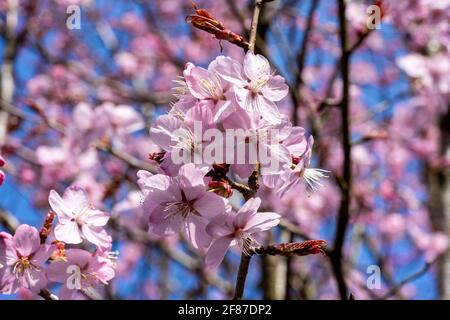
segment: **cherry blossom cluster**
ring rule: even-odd
[[[274,74],[266,58],[248,51],[242,63],[229,57],[220,56],[210,63],[207,69],[188,63],[177,86],[177,99],[168,114],[160,116],[150,128],[151,138],[162,150],[149,156],[156,168],[157,175],[146,171],[138,171],[138,183],[142,191],[144,211],[149,215],[149,233],[161,236],[169,235],[181,230],[196,249],[207,250],[206,264],[209,268],[218,266],[230,246],[237,245],[248,255],[258,243],[253,235],[276,226],[279,222],[279,214],[258,212],[262,200],[250,197],[252,186],[245,186],[250,192],[244,195],[246,202],[236,213],[231,207],[228,199],[235,188],[234,180],[251,179],[259,175],[264,185],[275,190],[281,197],[298,185],[304,183],[307,191],[314,191],[321,185],[319,180],[327,176],[325,170],[310,168],[313,138],[306,139],[304,128],[294,126],[279,110],[277,104],[289,93],[283,77]]]
[[[117,253],[111,251],[111,238],[104,228],[109,219],[109,215],[91,206],[84,190],[75,186],[68,187],[62,197],[52,189],[49,196],[49,202],[51,209],[43,226],[40,230],[26,224],[20,225],[15,231],[14,235],[4,232],[0,232],[0,293],[7,294],[17,293],[21,289],[27,289],[34,294],[42,294],[48,287],[50,283],[61,284],[58,298],[69,299],[74,298],[80,292],[87,295],[95,295],[95,288],[101,285],[106,285],[115,275],[115,261],[117,257]],[[88,243],[94,244],[96,248],[94,252],[87,251]],[[58,219],[56,226],[52,228],[55,215]],[[80,245],[79,249],[73,245]]]

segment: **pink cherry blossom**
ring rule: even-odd
[[[253,246],[258,244],[252,235],[272,228],[279,224],[279,215],[272,212],[257,212],[261,203],[261,198],[251,198],[242,206],[236,214],[232,213],[226,213],[215,217],[208,225],[206,230],[213,240],[205,258],[205,263],[208,268],[216,268],[222,261],[229,247],[233,245],[238,245],[245,254],[250,254]]]
[[[283,99],[288,94],[288,87],[285,83],[284,78],[278,75],[273,75],[268,60],[261,55],[248,51],[245,57],[243,65],[229,57],[219,57],[215,60],[217,65],[216,70],[221,77],[234,85],[234,89],[237,101],[241,107],[250,112],[258,112],[264,119],[273,124],[280,123],[280,114],[275,103]]]
[[[228,116],[233,111],[232,106],[234,102],[232,98],[233,93],[229,91],[229,86],[227,82],[220,78],[220,77],[216,71],[217,65],[215,59],[208,67],[208,69],[197,67],[190,63],[188,63],[183,73],[186,84],[189,91],[195,98],[199,99],[199,103],[202,108],[213,110],[214,117],[214,121],[217,121]]]
[[[54,247],[46,244],[41,244],[40,235],[36,228],[23,224],[18,227],[13,237],[6,234],[0,234],[0,289],[9,293],[15,293],[21,288],[26,288],[36,293],[46,286],[47,280],[45,269],[45,264],[52,254]]]
[[[89,290],[98,285],[107,285],[110,280],[115,276],[114,266],[112,262],[104,259],[97,255],[81,249],[70,249],[66,251],[65,260],[54,262],[49,265],[47,274],[50,281],[64,284],[63,285],[60,294],[60,298],[65,299],[70,299],[76,294],[78,290]]]
[[[207,223],[215,216],[224,213],[226,209],[226,199],[223,198],[212,192],[208,192],[204,180],[205,172],[195,167],[195,164],[185,164],[180,168],[178,176],[173,178],[160,174],[153,175],[146,171],[138,171],[138,183],[145,197],[144,204],[144,210],[149,216],[150,227],[149,232],[161,236],[173,234],[181,230],[186,234],[188,238],[196,248],[206,248],[209,244],[211,240],[205,230]]]
[[[110,218],[108,214],[95,208],[90,205],[89,200],[84,190],[76,186],[72,186],[66,189],[62,198],[56,191],[51,190],[49,197],[49,204],[58,217],[58,223],[55,228],[55,235],[56,239],[67,243],[76,244],[80,243],[85,239],[99,247],[110,247],[111,239],[104,228]]]
[[[297,185],[302,182],[305,184],[306,189],[310,192],[316,191],[318,188],[323,186],[320,182],[321,179],[329,177],[325,174],[329,172],[323,169],[309,168],[312,156],[312,149],[314,141],[313,137],[311,135],[307,143],[306,149],[301,155],[293,154],[292,157],[292,162],[289,168],[282,174],[281,179],[283,181],[279,187],[278,193],[282,197],[285,193],[293,188]]]

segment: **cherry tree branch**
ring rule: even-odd
[[[351,134],[350,111],[350,98],[349,94],[350,84],[350,52],[348,48],[346,12],[346,5],[345,0],[338,0],[339,34],[339,38],[341,50],[340,70],[343,84],[342,87],[341,113],[342,129],[342,145],[344,157],[343,164],[343,171],[341,191],[341,201],[337,221],[337,229],[334,242],[334,246],[331,257],[331,262],[333,271],[338,287],[341,299],[348,300],[347,286],[344,275],[342,259],[344,242],[350,215],[350,206],[352,181],[351,162]]]
[[[380,298],[381,300],[385,300],[394,295],[405,285],[419,278],[428,272],[433,265],[438,261],[440,257],[439,257],[434,260],[425,264],[419,271],[408,276],[402,280],[396,285],[395,286],[390,288],[390,289],[385,295]]]
[[[234,300],[241,300],[243,296],[245,285],[246,279],[251,258],[251,256],[244,253],[241,254],[241,258],[237,277],[236,282]],[[266,1],[260,0],[255,0],[255,3],[252,21],[250,31],[249,50],[254,53],[259,17],[261,10],[262,5]],[[254,172],[249,179],[249,185],[253,186],[256,192],[258,186],[259,170],[259,165]]]

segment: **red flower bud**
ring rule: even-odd
[[[325,249],[326,245],[326,241],[322,240],[306,240],[308,241],[288,243],[274,244],[267,246],[263,246],[255,249],[255,253],[260,254],[278,255],[289,256],[293,255],[304,256],[314,254],[326,254]]]
[[[49,211],[46,217],[43,225],[39,233],[40,233],[40,237],[41,243],[45,243],[46,240],[51,231],[52,225],[55,217],[55,213],[53,211]]]
[[[165,155],[165,152],[155,152],[150,154],[149,154],[148,158],[153,161],[158,162],[156,163],[161,164]]]
[[[225,40],[241,47],[248,50],[248,44],[245,40],[243,36],[237,34],[226,28],[223,23],[218,20],[213,16],[205,9],[199,9],[193,2],[192,4],[195,10],[195,14],[188,15],[186,18],[186,22],[190,23],[195,27],[209,33],[214,35],[217,39],[221,40]]]
[[[217,181],[210,181],[208,185],[209,189],[209,191],[211,191],[223,197],[228,198],[232,195],[233,191],[228,181],[221,179],[223,180]]]

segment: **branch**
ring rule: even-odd
[[[341,114],[342,126],[342,144],[344,156],[343,165],[343,182],[341,190],[341,200],[340,207],[337,219],[337,229],[335,237],[334,246],[331,258],[331,262],[341,298],[343,300],[347,300],[348,295],[347,290],[347,285],[343,273],[342,258],[342,254],[345,236],[349,220],[350,200],[352,180],[351,166],[351,145],[350,100],[349,93],[350,81],[349,77],[350,69],[350,53],[348,49],[347,36],[346,5],[344,0],[338,0],[339,30],[339,36],[341,51],[341,65],[340,69],[343,84],[342,89]]]
[[[401,281],[395,286],[390,289],[385,295],[380,298],[381,300],[385,300],[394,295],[405,285],[419,278],[423,275],[427,273],[432,266],[438,261],[440,257],[439,257],[434,260],[425,264],[422,269],[413,274],[412,274]]]
[[[305,66],[306,59],[309,40],[311,31],[312,31],[314,19],[314,14],[321,0],[316,0],[311,3],[310,9],[308,13],[307,23],[306,27],[304,31],[303,38],[300,50],[297,56],[297,60],[298,68],[296,76],[295,87],[296,91],[300,91],[299,86],[303,84],[302,74]],[[296,125],[298,124],[298,117],[297,112],[299,105],[298,101],[293,107],[293,112],[292,116],[293,118],[293,124]]]
[[[236,282],[234,300],[241,300],[243,296],[248,269],[250,262],[251,256],[247,255],[243,252],[241,255],[241,258],[237,277]],[[267,1],[261,0],[255,0],[255,4],[251,26],[250,32],[249,49],[252,53],[254,51],[256,40],[257,31],[258,23],[262,5]],[[259,164],[256,169],[249,178],[249,186],[256,191],[259,186],[258,184],[259,172]]]

